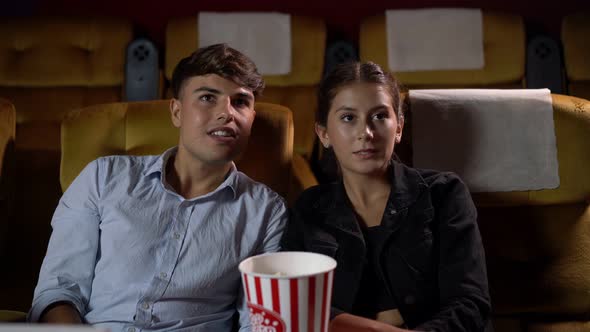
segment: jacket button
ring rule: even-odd
[[[407,295],[406,297],[405,295],[404,301],[407,305],[411,305],[415,303],[415,297],[412,295]]]

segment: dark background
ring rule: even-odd
[[[135,25],[137,36],[150,37],[161,49],[164,44],[166,23],[172,18],[195,15],[200,11],[272,11],[323,18],[328,26],[329,39],[342,38],[357,43],[359,24],[363,18],[381,13],[387,9],[435,7],[452,7],[479,8],[518,14],[524,18],[528,36],[544,33],[559,40],[561,21],[565,15],[580,11],[590,11],[590,0],[547,0],[543,1],[525,0],[482,0],[478,1],[438,0],[405,0],[401,1],[371,0],[349,0],[345,1],[327,0],[218,0],[210,1],[188,0],[145,1],[133,0],[20,0],[0,0],[0,17],[71,16],[84,17],[101,16],[127,18]]]

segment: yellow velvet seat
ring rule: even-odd
[[[588,42],[588,37],[590,34],[590,12],[571,14],[563,19],[561,34],[563,47],[565,67],[568,83],[568,94],[583,98],[590,99],[590,64],[588,60],[590,56],[590,46]]]
[[[437,70],[394,72],[397,78],[407,89],[442,88],[523,88],[525,72],[525,31],[523,19],[516,15],[487,11],[483,11],[482,16],[484,51],[484,68],[473,70]],[[389,68],[388,59],[386,23],[385,13],[377,16],[366,18],[361,23],[359,42],[359,49],[361,61],[372,61],[379,64],[385,68]]]
[[[14,187],[15,183],[14,178],[14,144],[16,124],[16,117],[14,105],[10,101],[0,98],[0,261],[5,262],[9,255],[6,251],[6,241],[8,237],[7,227],[13,220]],[[0,306],[0,322],[21,322],[25,320],[25,312],[6,310],[11,308],[9,307]],[[5,272],[0,277],[0,284],[5,285],[9,282]]]
[[[3,20],[0,24],[0,95],[7,96],[17,107],[17,145],[19,149],[36,150],[59,151],[59,127],[63,116],[68,110],[102,102],[118,101],[122,99],[126,47],[132,37],[132,27],[128,22],[109,19],[35,19]]]
[[[51,218],[61,193],[59,181],[60,139],[60,123],[65,113],[69,110],[97,103],[121,101],[123,93],[125,54],[127,45],[132,39],[132,26],[128,21],[113,19],[52,18],[20,18],[16,19],[3,19],[0,23],[0,95],[14,102],[16,110],[16,132],[15,149],[17,186],[15,192],[16,201],[14,222],[10,222],[8,246],[12,252],[10,259],[4,263],[12,278],[9,289],[0,288],[0,306],[27,310],[31,302],[33,289],[47,245]]]
[[[64,191],[87,163],[101,156],[123,154],[143,155],[148,154],[159,154],[168,148],[178,144],[178,129],[171,124],[168,100],[128,103],[118,103],[97,105],[70,112],[62,124],[62,153],[60,179]],[[284,197],[290,198],[298,195],[301,188],[295,187],[291,180],[293,145],[293,123],[291,111],[283,106],[265,103],[256,103],[256,115],[247,149],[236,162],[238,169],[254,179],[267,185]]]
[[[5,257],[5,245],[7,237],[7,226],[12,217],[11,213],[13,209],[14,197],[14,145],[16,120],[15,109],[13,105],[10,101],[4,99],[0,99],[0,258],[2,261]]]
[[[322,19],[291,15],[291,33],[292,57],[291,72],[283,75],[265,75],[266,88],[258,100],[285,106],[292,110],[295,128],[294,145],[295,158],[299,174],[305,174],[312,185],[316,182],[307,163],[313,151],[315,139],[314,125],[317,96],[316,90],[323,73],[326,36],[326,28]],[[198,36],[198,17],[192,17],[172,20],[168,24],[166,34],[166,45],[165,78],[170,80],[175,66],[181,58],[185,57],[199,47]],[[171,97],[171,92],[167,91],[167,96]]]
[[[478,210],[478,221],[485,248],[494,317],[495,331],[550,331],[554,332],[579,331],[590,331],[590,227],[590,137],[590,102],[584,99],[552,94],[560,183],[557,189],[532,191],[474,193],[473,197]],[[405,134],[405,147],[411,146],[411,135]],[[411,109],[407,123],[406,128],[411,127]]]
[[[25,322],[26,318],[26,313],[18,311],[4,310],[0,310],[0,322],[5,323],[10,323]]]

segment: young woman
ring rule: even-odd
[[[283,238],[283,249],[312,251],[328,255],[336,259],[338,264],[335,274],[330,328],[332,332],[349,331],[401,331],[405,329],[421,331],[484,331],[489,323],[490,307],[484,253],[476,220],[476,211],[468,190],[461,180],[453,173],[410,168],[394,160],[394,146],[401,141],[404,119],[400,107],[400,93],[395,79],[375,63],[346,63],[337,67],[326,76],[320,85],[316,132],[324,147],[335,154],[341,181],[310,188],[302,194],[293,210],[292,220]],[[440,149],[445,147],[442,136]]]

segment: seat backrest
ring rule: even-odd
[[[283,75],[264,75],[266,87],[259,101],[282,105],[288,107],[293,113],[295,128],[294,151],[307,157],[311,155],[315,139],[314,126],[314,120],[316,105],[316,89],[323,73],[326,36],[326,29],[325,24],[321,19],[301,16],[291,15],[291,29],[292,57],[291,72]],[[193,17],[171,20],[167,26],[166,37],[165,76],[168,81],[170,80],[174,69],[179,60],[195,51],[199,46],[198,35],[198,17]],[[171,97],[171,92],[168,90],[166,97]]]
[[[552,100],[560,183],[557,189],[530,191],[472,193],[478,210],[478,221],[484,244],[494,313],[498,319],[496,329],[500,331],[500,326],[519,326],[515,331],[565,331],[576,330],[577,325],[588,324],[587,319],[590,308],[588,293],[590,286],[590,171],[590,101],[579,98],[552,94]],[[405,133],[405,148],[411,147],[411,136]],[[407,127],[411,128],[411,111],[409,109]]]
[[[30,297],[49,238],[51,217],[60,197],[59,174],[60,148],[60,127],[62,118],[68,110],[98,103],[121,101],[123,91],[125,55],[127,44],[132,40],[132,27],[129,22],[117,19],[59,18],[34,18],[4,19],[0,21],[0,95],[11,100],[16,109],[16,128],[15,151],[17,185],[15,189],[15,222],[10,223],[7,247],[18,255],[5,265],[13,272],[8,294],[0,299],[0,305],[6,300],[13,301],[9,307],[20,309],[30,306]]]
[[[91,161],[101,156],[130,154],[135,155],[160,154],[167,149],[178,144],[179,132],[171,123],[168,100],[143,102],[103,104],[89,107],[70,112],[62,124],[62,153],[60,177],[62,189],[65,190],[84,167]],[[255,107],[256,115],[247,149],[236,162],[238,169],[257,181],[264,183],[284,197],[288,194],[290,185],[293,142],[293,124],[291,111],[283,106],[258,102]]]
[[[0,21],[0,95],[7,97],[15,104],[17,111],[17,147],[26,149],[59,150],[59,126],[63,116],[68,110],[102,102],[121,101],[124,76],[124,65],[126,48],[132,37],[132,25],[126,21],[111,19],[45,18],[29,18],[27,19],[11,19]]]
[[[13,149],[15,136],[16,121],[16,117],[14,105],[9,101],[4,99],[0,99],[0,185],[5,178],[5,172],[8,166],[8,162],[14,162],[6,159],[10,157],[10,150]],[[2,191],[0,188],[0,200],[2,197]]]
[[[483,69],[463,70],[435,70],[395,72],[397,79],[407,88],[524,88],[525,62],[525,30],[523,20],[520,16],[489,11],[482,11],[482,17],[484,64]],[[365,19],[361,23],[359,42],[359,49],[361,61],[372,61],[379,64],[385,68],[389,68],[387,42],[386,15],[383,14]]]
[[[4,99],[0,99],[0,257],[4,257],[4,250],[7,221],[10,220],[13,207],[14,165],[14,150],[15,128],[16,120],[15,109],[11,102]]]
[[[588,43],[588,36],[590,33],[590,12],[572,14],[565,17],[562,23],[561,36],[563,46],[565,67],[568,81],[568,94],[574,96],[590,99],[590,65],[588,61],[590,57],[590,46]]]

